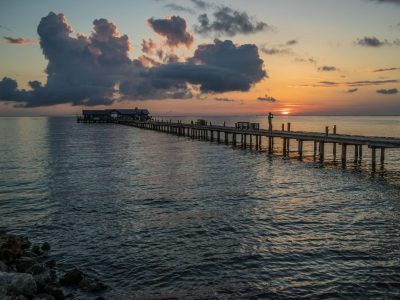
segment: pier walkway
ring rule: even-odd
[[[346,162],[349,147],[354,148],[354,160],[358,161],[362,159],[364,146],[371,150],[372,167],[376,165],[377,157],[377,149],[380,156],[380,163],[384,165],[385,157],[385,149],[390,148],[400,148],[400,138],[384,137],[377,137],[336,134],[336,126],[333,130],[333,133],[329,133],[327,127],[325,133],[293,131],[290,130],[290,123],[288,123],[287,130],[284,130],[284,126],[282,123],[282,130],[275,130],[271,131],[263,129],[240,129],[228,126],[187,124],[181,122],[147,121],[116,121],[115,123],[146,129],[169,133],[201,140],[214,141],[221,143],[237,145],[247,148],[258,150],[262,150],[262,136],[267,140],[266,148],[269,153],[274,153],[274,145],[278,142],[282,143],[282,151],[284,156],[289,156],[293,143],[300,158],[303,156],[303,144],[306,142],[313,142],[313,155],[319,157],[320,161],[324,161],[325,155],[325,144],[332,144],[333,157],[336,158],[340,147],[340,157],[342,162]]]

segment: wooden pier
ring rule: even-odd
[[[205,140],[220,143],[231,144],[260,151],[262,148],[262,138],[267,141],[266,149],[269,154],[274,153],[274,147],[277,141],[282,143],[282,156],[290,156],[291,152],[297,152],[299,158],[303,156],[304,143],[309,142],[313,143],[313,151],[314,157],[318,157],[322,163],[326,157],[325,144],[332,144],[332,154],[335,160],[338,154],[338,145],[341,149],[340,154],[340,158],[343,164],[348,160],[349,150],[353,149],[354,157],[354,161],[361,161],[363,156],[363,151],[364,147],[370,149],[371,152],[372,166],[375,167],[377,160],[377,154],[380,154],[379,159],[383,166],[385,159],[385,150],[388,148],[400,148],[400,138],[384,137],[375,137],[351,135],[337,134],[335,125],[331,134],[328,127],[323,133],[311,132],[291,131],[289,122],[286,127],[282,124],[282,130],[275,130],[271,131],[262,129],[239,129],[235,127],[212,125],[206,125],[188,124],[180,122],[148,121],[118,121],[114,123],[173,134],[194,139]],[[291,150],[292,144],[297,144],[296,150]]]

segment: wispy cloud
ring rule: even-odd
[[[173,3],[167,3],[169,4],[165,4],[164,7],[165,8],[169,9],[175,12],[186,12],[190,14],[195,14],[195,11],[192,9],[191,8],[180,5]]]
[[[307,84],[299,86],[301,87],[338,87],[343,86],[352,87],[373,86],[382,85],[392,83],[397,83],[400,81],[398,80],[377,80],[373,81],[369,80],[364,80],[362,81],[342,82],[326,81],[322,81],[318,82],[315,84]]]
[[[393,71],[400,70],[400,68],[398,67],[391,67],[393,68],[388,68],[376,69],[371,72],[382,72]]]
[[[375,37],[363,37],[365,38],[357,39],[355,42],[355,44],[360,46],[378,48],[384,46],[400,46],[400,39],[393,40],[392,42],[385,39],[386,40],[381,40]]]
[[[306,63],[317,64],[317,62],[314,58],[310,57],[311,58],[295,58],[295,60],[293,61],[297,62]]]
[[[7,43],[12,44],[19,45],[23,45],[36,44],[37,42],[37,41],[32,39],[16,38],[5,36],[3,37],[5,41],[6,40]]]
[[[376,91],[377,93],[387,95],[394,95],[399,93],[397,92],[399,92],[397,88],[394,88],[390,89],[380,89]]]
[[[223,102],[237,102],[237,100],[229,98],[215,98],[211,100],[214,100],[212,101]]]
[[[358,91],[358,88],[353,88],[355,89],[350,89],[345,92],[347,93],[354,93]]]
[[[337,69],[336,67],[332,66],[322,66],[317,69],[320,71],[327,72],[336,71]]]
[[[293,51],[291,49],[287,48],[273,48],[275,47],[269,48],[265,47],[260,49],[263,53],[270,55],[286,55],[293,54]]]
[[[257,100],[263,102],[269,102],[273,103],[278,101],[277,99],[267,95],[266,93],[266,95],[262,97],[258,97]]]

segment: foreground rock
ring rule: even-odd
[[[50,245],[46,243],[31,246],[31,244],[27,238],[10,234],[0,230],[0,299],[15,300],[56,300],[73,299],[74,295],[70,293],[72,288],[73,291],[80,290],[86,293],[96,293],[106,290],[108,287],[99,280],[83,272],[76,268],[66,273],[58,281],[56,269],[56,262],[42,255],[51,249]]]
[[[0,286],[4,288],[8,293],[19,295],[21,294],[25,296],[34,296],[37,292],[37,286],[35,281],[32,275],[24,273],[12,273],[0,272]]]

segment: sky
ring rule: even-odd
[[[148,108],[153,115],[264,115],[268,113],[298,115],[400,115],[400,0],[225,0],[141,0],[92,1],[72,0],[0,0],[0,116],[65,115],[77,115],[83,109],[126,108]]]

